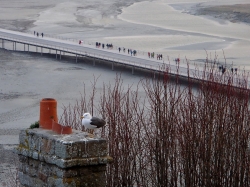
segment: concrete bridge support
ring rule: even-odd
[[[2,47],[4,50],[4,39],[2,39]]]

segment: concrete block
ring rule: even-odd
[[[21,130],[19,136],[19,146],[29,148],[29,141],[28,132],[27,134],[26,130]]]
[[[47,139],[43,137],[42,137],[40,141],[41,142],[40,147],[40,151],[42,154],[46,154],[53,155],[55,154],[55,140],[51,139]]]
[[[112,158],[108,156],[107,143],[105,139],[91,138],[81,131],[73,131],[73,133],[69,135],[60,135],[56,134],[52,131],[41,129],[28,129],[24,131],[21,131],[19,141],[20,139],[20,144],[16,149],[16,153],[19,154],[19,170],[20,182],[22,186],[29,187],[37,186],[40,187],[46,187],[50,186],[57,187],[101,187],[105,186],[105,173],[107,164],[112,161]]]

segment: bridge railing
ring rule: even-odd
[[[163,72],[167,70],[168,68],[172,74],[176,74],[181,76],[204,80],[211,80],[211,76],[216,76],[218,80],[223,81],[226,85],[230,80],[235,86],[240,85],[244,85],[248,88],[250,84],[249,85],[248,77],[248,73],[245,73],[240,77],[238,72],[238,74],[229,75],[225,73],[223,74],[216,69],[208,70],[204,70],[204,67],[201,71],[199,68],[195,67],[191,67],[186,64],[182,63],[182,64],[176,62],[176,64],[170,63],[158,63],[158,65],[150,65],[143,63],[139,63],[133,60],[129,61],[121,58],[115,58],[111,56],[100,54],[92,52],[92,53],[83,50],[79,50],[71,49],[66,47],[62,47],[57,45],[50,45],[42,43],[32,41],[28,41],[22,40],[16,37],[12,37],[0,36],[0,38],[14,42],[40,47],[63,52],[74,54],[81,56],[86,56],[94,58],[98,58],[118,63],[122,63],[122,64],[136,67],[146,69]],[[186,65],[188,67],[183,67]]]

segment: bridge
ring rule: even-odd
[[[197,68],[197,66],[189,64],[186,61],[182,62],[177,62],[173,60],[165,59],[158,60],[155,58],[149,58],[148,55],[141,52],[138,52],[136,56],[127,53],[122,51],[122,49],[120,53],[117,48],[113,49],[109,49],[100,47],[96,47],[96,45],[90,44],[83,42],[80,45],[79,41],[62,39],[50,37],[50,35],[38,36],[34,33],[24,33],[10,30],[0,29],[0,37],[1,41],[0,46],[5,49],[6,42],[13,45],[8,50],[19,51],[34,52],[43,54],[46,49],[50,54],[54,54],[56,59],[61,59],[62,56],[68,54],[75,57],[76,62],[78,62],[78,59],[82,57],[87,57],[93,61],[93,65],[95,65],[96,60],[104,60],[110,63],[113,71],[116,64],[120,64],[125,65],[131,67],[132,74],[134,74],[135,69],[141,69],[148,70],[154,72],[162,72],[169,71],[171,74],[180,76],[184,78],[190,78],[196,80],[205,80],[203,79],[211,80],[211,76],[223,76],[224,82],[233,81],[237,86],[237,83],[242,81],[244,81],[237,76],[232,68],[233,80],[231,75],[225,74],[219,71],[218,66],[216,69],[208,68],[205,71],[204,68]],[[21,46],[24,48],[21,50]]]

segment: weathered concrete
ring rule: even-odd
[[[38,129],[32,129],[22,130],[19,135],[20,145],[15,149],[19,157],[20,164],[19,169],[19,176],[21,184],[26,187],[42,186],[55,187],[79,187],[83,186],[90,187],[101,187],[105,186],[106,178],[105,179],[106,164],[112,161],[112,158],[108,156],[107,149],[107,144],[106,140],[98,138],[90,138],[85,132],[77,131],[73,131],[73,133],[69,135],[59,135],[50,130],[45,130],[40,128]]]

